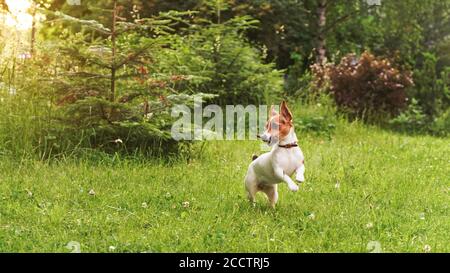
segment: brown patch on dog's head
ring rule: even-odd
[[[276,112],[273,105],[271,107],[269,120],[267,122],[265,127],[268,134],[278,136],[280,140],[285,138],[289,134],[292,127],[293,127],[292,118],[292,114],[289,109],[286,102],[284,100],[280,106],[280,113]]]

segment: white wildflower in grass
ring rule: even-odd
[[[81,245],[80,243],[75,241],[70,241],[72,242],[69,242],[66,246],[67,249],[71,250],[71,253],[81,253]]]
[[[366,224],[366,228],[369,229],[373,228],[373,226],[374,226],[372,222],[370,222]]]
[[[145,202],[143,202],[141,206],[143,207],[141,208],[148,208],[148,204]]]
[[[189,208],[190,204],[188,201],[186,201],[182,203],[182,206],[185,208]]]
[[[316,214],[312,213],[308,215],[308,219],[313,220],[315,219],[315,215]]]
[[[335,183],[335,188],[338,189],[340,188],[340,183],[338,180],[336,184]]]
[[[421,220],[425,220],[425,213],[420,213],[419,216],[420,221]]]
[[[96,191],[95,193],[94,189],[92,189],[89,191],[89,195],[93,196],[96,195]]]
[[[382,249],[381,244],[379,241],[370,241],[367,245],[366,247],[368,252],[371,253],[382,253]]]
[[[33,197],[33,193],[27,189],[26,190],[28,197],[32,198]]]
[[[114,252],[116,249],[116,247],[114,246],[109,246],[109,250],[110,252]]]
[[[432,251],[430,250],[432,250],[430,245],[425,245],[424,248],[424,252],[428,253]]]
[[[123,140],[121,139],[117,139],[113,141],[115,142],[113,143],[119,144],[123,144]]]

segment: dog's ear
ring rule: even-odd
[[[274,105],[271,105],[270,112],[270,116],[272,117],[278,115],[278,113],[275,109]]]
[[[281,116],[286,119],[285,120],[289,122],[292,121],[293,116],[288,107],[286,101],[283,101],[280,106],[280,108]]]

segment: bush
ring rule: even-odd
[[[411,88],[409,96],[417,99],[418,103],[422,108],[425,114],[431,118],[437,117],[445,112],[450,106],[450,67],[443,68],[442,71],[438,71],[438,59],[433,53],[422,53],[416,69],[414,71],[414,78],[415,86]]]
[[[447,111],[442,114],[442,115],[435,119],[431,126],[431,132],[436,135],[439,136],[449,136],[450,134],[450,108],[448,108]]]
[[[322,89],[324,88],[332,94],[339,110],[349,114],[353,118],[357,117],[366,120],[372,120],[381,117],[391,117],[401,112],[406,106],[407,98],[406,90],[414,84],[410,72],[400,70],[394,67],[391,62],[387,59],[378,58],[368,52],[364,52],[358,59],[355,54],[350,54],[344,57],[338,65],[330,64],[322,65],[313,65],[312,70],[315,77],[315,85]]]
[[[449,109],[441,115],[434,119],[424,113],[424,112],[416,99],[413,98],[407,109],[398,116],[388,122],[394,130],[398,130],[402,132],[411,133],[424,133],[431,134],[437,136],[448,136],[450,133],[450,109]]]
[[[295,119],[294,118],[295,129],[301,132],[311,133],[318,136],[323,136],[330,138],[334,133],[339,121],[339,116],[336,112],[336,109],[332,100],[327,94],[322,94],[319,96],[306,98],[296,103],[292,103]]]
[[[270,100],[277,100],[282,97],[283,85],[282,71],[275,69],[275,65],[271,63],[264,63],[263,52],[249,43],[244,34],[247,30],[255,27],[256,21],[247,16],[234,18],[219,24],[204,19],[198,24],[193,25],[184,30],[185,36],[172,41],[171,46],[175,51],[171,59],[166,59],[166,64],[177,69],[182,75],[187,71],[198,79],[202,79],[202,82],[186,82],[184,88],[192,93],[200,92],[218,95],[214,102],[220,105],[234,104],[241,104],[245,105],[266,103]]]
[[[390,125],[399,130],[407,132],[423,132],[426,128],[429,120],[427,118],[422,109],[415,98],[411,100],[413,101],[409,104],[407,109],[399,115],[390,121],[389,120]]]

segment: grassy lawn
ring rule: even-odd
[[[250,206],[245,197],[243,179],[252,154],[260,152],[260,143],[255,141],[209,142],[205,145],[203,154],[190,162],[161,163],[109,158],[95,164],[93,160],[45,163],[2,159],[0,165],[0,252],[71,252],[66,247],[70,241],[80,242],[82,252],[333,252],[368,252],[367,245],[373,241],[379,242],[382,252],[423,252],[426,245],[431,246],[431,252],[450,252],[450,140],[427,137],[410,137],[352,124],[337,130],[332,139],[299,133],[300,143],[306,157],[306,181],[297,193],[289,192],[286,185],[280,186],[280,202],[275,210],[269,208],[261,192],[256,207]]]

